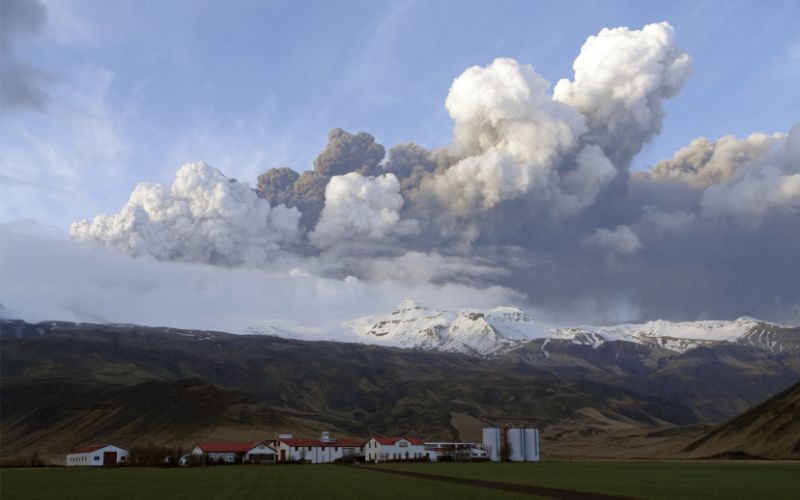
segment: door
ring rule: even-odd
[[[104,452],[103,457],[103,467],[111,467],[116,466],[117,462],[117,453],[112,451],[110,452]]]
[[[285,449],[281,449],[280,452],[280,461],[285,461],[286,459],[286,451]]]

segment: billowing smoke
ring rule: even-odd
[[[329,134],[329,143],[323,152],[315,159],[313,170],[300,174],[287,167],[268,170],[258,178],[258,194],[272,205],[282,204],[299,209],[302,214],[301,224],[309,232],[316,224],[324,206],[326,186],[332,177],[354,172],[364,175],[378,175],[382,172],[379,166],[385,155],[385,147],[376,143],[374,137],[366,133],[351,134],[336,127]]]
[[[704,214],[713,217],[731,217],[746,225],[753,226],[762,224],[770,216],[788,216],[797,218],[800,213],[800,124],[794,126],[787,137],[779,142],[779,147],[773,152],[763,153],[767,146],[761,146],[761,155],[756,154],[752,160],[736,170],[728,181],[710,186],[704,193],[701,201]],[[764,142],[773,142],[777,140],[777,135],[767,139],[762,134],[758,137]],[[800,232],[800,226],[795,226],[796,232]]]
[[[240,265],[257,266],[268,262],[278,252],[281,243],[290,242],[296,235],[300,212],[282,205],[272,207],[254,193],[247,184],[228,179],[218,170],[200,162],[184,165],[177,173],[175,181],[170,188],[159,184],[141,183],[136,186],[127,203],[117,215],[99,215],[92,221],[84,220],[73,224],[70,231],[75,240],[100,241],[111,247],[138,255],[146,254],[164,260],[179,260],[233,266]]]
[[[497,59],[487,67],[471,67],[454,81],[445,104],[455,122],[453,155],[461,159],[443,172],[423,181],[423,187],[433,192],[440,201],[458,214],[466,215],[483,212],[506,200],[511,200],[532,193],[549,200],[552,205],[575,205],[571,202],[562,203],[561,197],[572,194],[562,192],[562,172],[570,177],[565,183],[577,189],[579,195],[596,194],[602,185],[615,175],[615,171],[600,149],[582,150],[579,138],[587,131],[584,117],[569,106],[554,100],[547,92],[550,84],[530,66],[524,66],[511,59]],[[585,190],[586,184],[594,184],[589,190]]]
[[[748,315],[783,321],[800,321],[800,190],[800,125],[785,133],[756,133],[742,140],[726,136],[713,143],[701,137],[646,172],[628,173],[633,156],[663,127],[663,100],[677,96],[690,72],[690,57],[677,47],[672,26],[661,22],[636,30],[625,28],[605,29],[587,40],[574,62],[574,75],[553,87],[530,66],[505,58],[468,69],[453,81],[445,105],[454,121],[453,143],[431,151],[411,142],[396,145],[387,152],[370,134],[331,130],[328,145],[309,170],[299,173],[287,167],[266,170],[254,190],[201,163],[184,166],[172,187],[140,184],[119,214],[76,223],[71,230],[75,239],[94,240],[135,255],[146,254],[162,260],[196,261],[225,266],[293,267],[292,276],[314,275],[357,283],[454,284],[472,289],[515,291],[521,305],[552,311],[555,320],[608,322],[651,318],[686,319]]]
[[[647,141],[660,132],[664,114],[662,100],[678,95],[690,71],[690,57],[675,46],[673,28],[666,22],[646,25],[642,30],[632,30],[626,27],[604,29],[596,36],[588,37],[573,65],[575,73],[573,81],[562,79],[555,85],[554,98],[569,105],[586,116],[590,132],[587,140],[600,145],[616,165],[625,166]]]
[[[688,145],[675,153],[672,158],[660,162],[652,169],[651,174],[655,177],[666,179],[673,179],[685,182],[697,188],[705,188],[713,184],[729,180],[741,167],[750,163],[761,155],[784,136],[783,134],[772,134],[755,133],[740,141],[731,135],[725,136],[713,142],[704,137],[697,138]]]
[[[355,240],[371,239],[378,240],[391,236],[404,236],[418,232],[417,220],[400,220],[400,211],[404,203],[400,192],[400,185],[395,175],[387,174],[376,177],[366,177],[354,171],[345,175],[332,177],[326,188],[325,195],[325,205],[319,222],[314,230],[309,236],[311,242],[320,247],[327,247]]]

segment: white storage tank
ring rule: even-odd
[[[525,428],[523,430],[525,447],[525,461],[539,461],[540,457],[539,450],[539,431],[535,428]]]
[[[525,460],[525,445],[523,429],[517,428],[510,428],[507,430],[508,454],[509,460],[513,462],[520,462]]]
[[[493,462],[498,462],[501,460],[500,437],[500,428],[483,428],[483,448],[486,452],[489,459]]]

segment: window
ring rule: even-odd
[[[311,451],[311,446],[309,446],[308,449],[308,451]]]
[[[399,443],[399,447],[407,447],[408,445],[408,443],[404,441],[400,441]]]
[[[338,452],[338,450],[339,452],[338,447],[334,447],[334,452]]]
[[[101,458],[99,456],[95,456],[92,458],[96,461],[97,461]]]

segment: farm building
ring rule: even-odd
[[[492,462],[507,461],[517,462],[528,461],[535,462],[540,460],[539,441],[539,431],[535,428],[517,428],[509,427],[501,428],[493,427],[483,429],[483,443],[482,447],[486,452],[488,457]]]
[[[367,461],[411,460],[419,459],[427,456],[424,443],[420,440],[415,438],[393,437],[376,437],[369,440],[366,444],[364,450]]]
[[[431,462],[442,461],[467,461],[477,459],[487,458],[486,451],[480,448],[477,443],[461,442],[425,442],[426,455]]]
[[[107,467],[125,463],[128,457],[128,451],[125,450],[112,444],[101,444],[99,445],[90,445],[74,449],[67,455],[66,462],[66,466],[103,466]]]
[[[279,461],[307,461],[313,463],[329,463],[341,458],[359,456],[363,455],[364,441],[357,439],[340,439],[332,438],[325,431],[320,439],[296,438],[283,436],[278,438],[276,446]]]
[[[276,457],[275,449],[271,445],[264,442],[201,442],[196,444],[191,453],[194,456],[199,460],[209,463],[253,463],[274,462]]]

